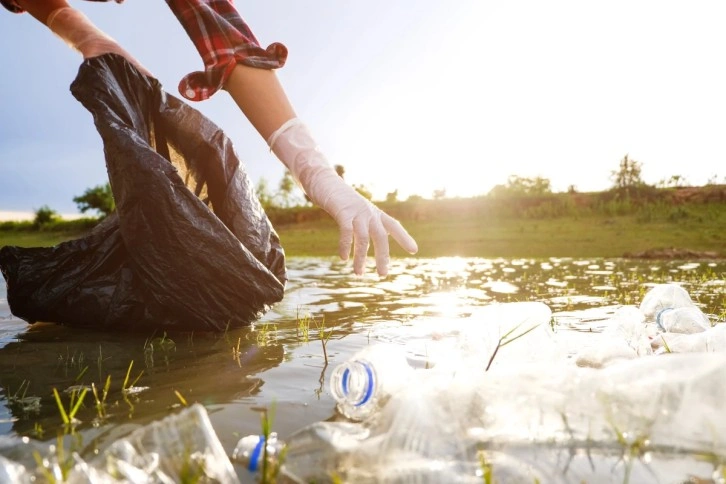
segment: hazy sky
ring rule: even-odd
[[[643,163],[643,178],[650,184],[677,174],[698,185],[715,176],[724,181],[726,153],[726,28],[726,1],[586,1],[388,0],[350,1],[293,0],[237,1],[236,5],[263,45],[278,41],[289,47],[288,64],[278,73],[300,117],[308,123],[331,163],[344,165],[348,182],[367,185],[378,199],[397,188],[402,198],[414,193],[428,197],[436,189],[446,189],[448,196],[483,194],[512,175],[548,177],[557,191],[574,184],[582,192],[610,187],[610,174],[624,154]],[[30,211],[45,204],[63,213],[77,212],[72,199],[89,187],[107,181],[101,143],[87,112],[68,91],[81,59],[30,16],[0,12],[0,69],[0,211]],[[163,0],[126,0],[125,4],[72,2],[155,73],[169,93],[176,95],[180,78],[203,66],[193,46]],[[277,185],[284,169],[224,92],[194,106],[222,127],[232,139],[254,182],[262,177]]]

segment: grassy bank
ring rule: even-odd
[[[419,243],[419,257],[452,256],[505,257],[620,257],[627,253],[640,252],[655,248],[672,247],[703,251],[714,251],[722,255],[726,242],[726,216],[717,227],[705,222],[662,222],[642,223],[633,215],[611,217],[597,216],[585,218],[564,217],[542,220],[502,219],[483,222],[479,219],[446,219],[426,221],[403,221],[406,227]],[[329,255],[337,253],[338,232],[334,224],[317,222],[277,227],[286,252],[290,255]],[[391,241],[392,255],[401,256],[405,253]]]
[[[669,247],[714,252],[726,257],[726,201],[719,199],[670,200],[659,197],[641,200],[618,197],[585,199],[582,194],[558,194],[548,197],[495,200],[484,198],[464,199],[422,200],[379,204],[382,208],[400,220],[420,244],[420,257],[454,256],[505,257],[618,257],[624,254]],[[337,253],[338,232],[334,223],[318,209],[311,207],[270,211],[270,216],[277,229],[288,255],[332,256]],[[0,223],[0,245],[49,246],[81,235],[90,224],[75,222],[38,228],[29,223]],[[392,240],[392,256],[406,255]]]

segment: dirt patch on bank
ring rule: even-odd
[[[624,258],[643,259],[673,259],[682,260],[717,259],[724,259],[723,255],[715,251],[698,251],[689,249],[677,248],[659,248],[655,249],[650,249],[640,252],[628,252],[622,255]]]

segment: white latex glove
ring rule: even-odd
[[[62,7],[50,13],[46,22],[49,29],[75,50],[81,53],[85,59],[108,53],[116,53],[126,58],[144,74],[148,76],[153,77],[137,60],[126,51],[112,38],[99,29],[81,12],[71,7]]]
[[[354,252],[354,272],[359,275],[364,272],[369,243],[373,242],[377,270],[380,275],[388,274],[389,256],[389,234],[409,253],[416,253],[418,248],[416,243],[399,222],[376,207],[345,182],[336,172],[319,150],[310,132],[303,122],[293,117],[270,136],[268,143],[271,149],[286,166],[311,200],[335,219],[340,229],[339,252],[341,259],[348,260],[352,245]]]

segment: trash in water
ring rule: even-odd
[[[721,417],[726,394],[726,325],[720,322],[703,333],[664,333],[654,320],[648,320],[638,307],[625,306],[614,312],[607,331],[592,338],[610,342],[620,339],[628,357],[609,359],[603,367],[579,366],[578,356],[555,349],[562,343],[547,322],[551,315],[544,304],[514,303],[493,306],[481,320],[457,321],[436,336],[432,366],[414,367],[406,357],[414,347],[399,345],[392,360],[391,344],[376,344],[333,369],[340,377],[335,384],[348,389],[337,395],[339,408],[372,400],[378,390],[384,393],[375,405],[361,414],[340,414],[331,420],[313,423],[289,435],[251,435],[241,439],[229,458],[224,452],[202,406],[196,405],[124,436],[87,463],[76,456],[72,475],[79,482],[177,482],[190,472],[212,482],[238,482],[232,462],[238,463],[259,477],[265,456],[284,482],[465,482],[543,482],[554,483],[639,482],[683,482],[693,478],[708,478],[726,473],[726,420]],[[0,438],[0,455],[4,459],[5,473],[22,480],[39,474],[27,451],[5,452]],[[681,338],[701,337],[705,343],[704,351],[684,353],[652,351],[650,342],[663,335]],[[366,369],[357,383],[343,374],[363,361],[378,374],[399,371],[405,378],[396,379],[396,386],[376,385]],[[357,387],[368,399],[353,398]]]

